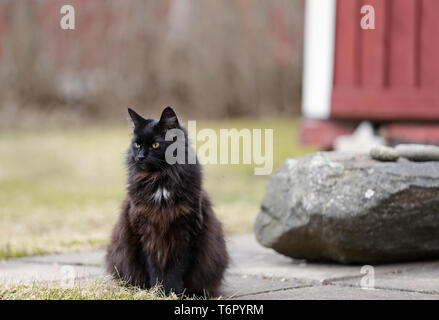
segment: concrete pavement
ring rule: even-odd
[[[278,254],[272,250],[260,246],[255,240],[252,234],[232,236],[227,239],[228,247],[231,258],[231,265],[227,272],[223,288],[223,299],[383,299],[387,300],[396,299],[439,299],[439,261],[415,262],[374,266],[366,268],[367,274],[361,272],[361,266],[343,265],[327,263],[310,263],[303,260],[295,260]],[[98,278],[104,275],[103,264],[104,250],[97,251],[18,258],[0,262],[0,281],[18,282],[23,281],[61,281],[72,275],[79,279]]]

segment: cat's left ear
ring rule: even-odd
[[[177,115],[176,114],[172,107],[168,106],[163,111],[160,119],[159,122],[160,127],[166,130],[172,129],[175,128],[180,128],[180,126]]]
[[[136,112],[133,109],[129,108],[128,107],[128,112],[133,123],[135,128],[139,128],[143,126],[147,121],[146,119],[141,116]]]

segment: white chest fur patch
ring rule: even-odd
[[[156,201],[161,201],[163,198],[165,201],[169,199],[170,195],[170,192],[164,188],[160,188],[160,186],[156,191],[153,196],[155,202]]]
[[[169,196],[170,196],[170,192],[164,188],[163,187],[162,192],[163,198],[166,200],[168,200]]]

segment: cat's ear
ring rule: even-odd
[[[160,127],[166,130],[175,128],[179,128],[180,126],[177,115],[176,114],[172,107],[168,106],[163,110],[159,123]]]
[[[133,123],[135,128],[138,128],[142,126],[148,121],[133,110],[134,109],[128,108],[128,112],[131,119]]]

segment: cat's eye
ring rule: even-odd
[[[135,148],[138,149],[141,147],[139,143],[135,142],[134,145]]]
[[[152,148],[157,149],[159,146],[159,142],[156,142],[152,143]]]

